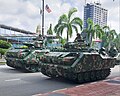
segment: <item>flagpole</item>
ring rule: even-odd
[[[120,33],[120,0],[119,1],[119,35]]]
[[[119,1],[119,8],[118,6],[119,10],[119,33],[117,34],[120,34],[120,0]],[[119,64],[119,77],[120,75],[120,62]]]
[[[44,36],[44,0],[42,0],[42,36]]]

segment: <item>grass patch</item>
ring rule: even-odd
[[[0,62],[0,65],[5,65],[7,63],[5,62]]]

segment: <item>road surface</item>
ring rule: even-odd
[[[78,84],[76,84],[72,82],[61,79],[62,80],[56,79],[52,79],[43,75],[39,72],[35,73],[29,73],[19,70],[14,69],[5,65],[0,65],[0,96],[31,96],[37,94],[41,94],[49,92],[56,90],[65,89],[63,88],[68,88],[80,85]],[[112,70],[111,74],[107,79],[113,78],[116,77],[120,77],[120,65],[119,65],[114,68],[112,68]]]

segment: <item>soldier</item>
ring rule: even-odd
[[[77,37],[75,38],[74,42],[79,42],[83,41],[82,36],[81,38],[81,34],[77,33]]]
[[[109,50],[109,55],[113,57],[117,55],[118,54],[118,50],[116,48],[114,44],[112,45],[111,46]]]
[[[43,37],[40,33],[39,36],[38,35],[37,40],[43,40]]]

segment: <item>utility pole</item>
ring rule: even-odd
[[[42,0],[42,36],[44,36],[44,0]]]

